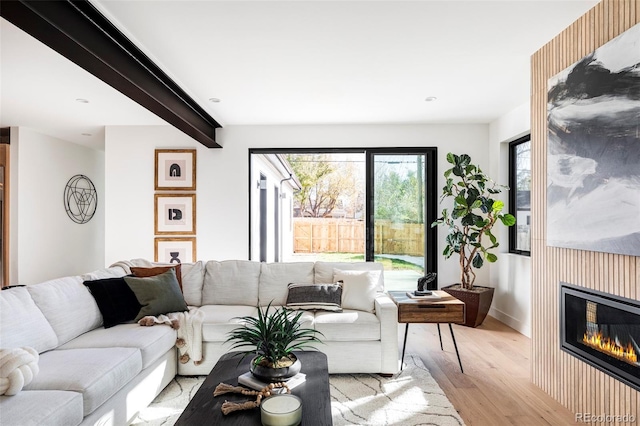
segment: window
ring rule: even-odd
[[[509,144],[509,172],[510,202],[509,210],[512,215],[516,217],[516,223],[514,227],[509,228],[509,251],[512,253],[530,256],[531,236],[530,237],[531,214],[531,192],[531,157],[530,134]]]
[[[379,261],[389,273],[385,278],[385,289],[402,290],[414,289],[417,281],[427,272],[437,272],[437,230],[429,225],[437,218],[438,202],[436,193],[437,171],[437,149],[429,147],[403,147],[397,148],[357,148],[249,149],[250,174],[249,179],[249,258],[269,262],[286,261]],[[276,185],[263,185],[272,195],[264,198],[266,205],[261,215],[262,180],[267,178]],[[261,217],[269,217],[262,228]]]

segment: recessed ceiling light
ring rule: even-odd
[[[209,101],[213,103],[219,103],[221,100],[219,98],[211,97],[213,98],[209,98]]]
[[[92,136],[92,134],[90,133],[81,133],[82,136]]]
[[[429,96],[424,100],[427,102],[432,102],[437,100],[437,97],[433,96]]]
[[[89,103],[89,100],[81,98],[77,98],[76,101],[80,103]]]

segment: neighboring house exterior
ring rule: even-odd
[[[251,154],[251,184],[250,201],[251,205],[250,230],[250,259],[259,261],[272,262],[281,261],[284,255],[293,253],[293,200],[294,192],[302,189],[299,182],[287,160],[281,154]]]

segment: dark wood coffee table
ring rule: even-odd
[[[218,384],[222,382],[232,385],[237,385],[238,376],[248,371],[251,357],[247,357],[238,365],[239,356],[235,356],[235,351],[222,356],[183,412],[175,424],[184,426],[203,425],[207,424],[224,426],[228,425],[237,426],[248,425],[257,426],[261,425],[259,408],[235,412],[225,416],[221,411],[221,407],[225,400],[234,402],[247,400],[255,397],[233,394],[226,394],[214,398],[213,393]],[[329,381],[327,359],[325,353],[314,351],[295,352],[302,364],[301,372],[306,373],[306,381],[292,390],[292,394],[301,398],[303,402],[302,419],[301,425],[332,426]]]

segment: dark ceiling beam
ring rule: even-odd
[[[0,6],[0,15],[7,20],[152,112],[186,134],[210,148],[222,148],[215,140],[215,128],[223,127],[214,119],[91,4],[84,0],[79,1],[57,0],[53,1],[3,0]]]

